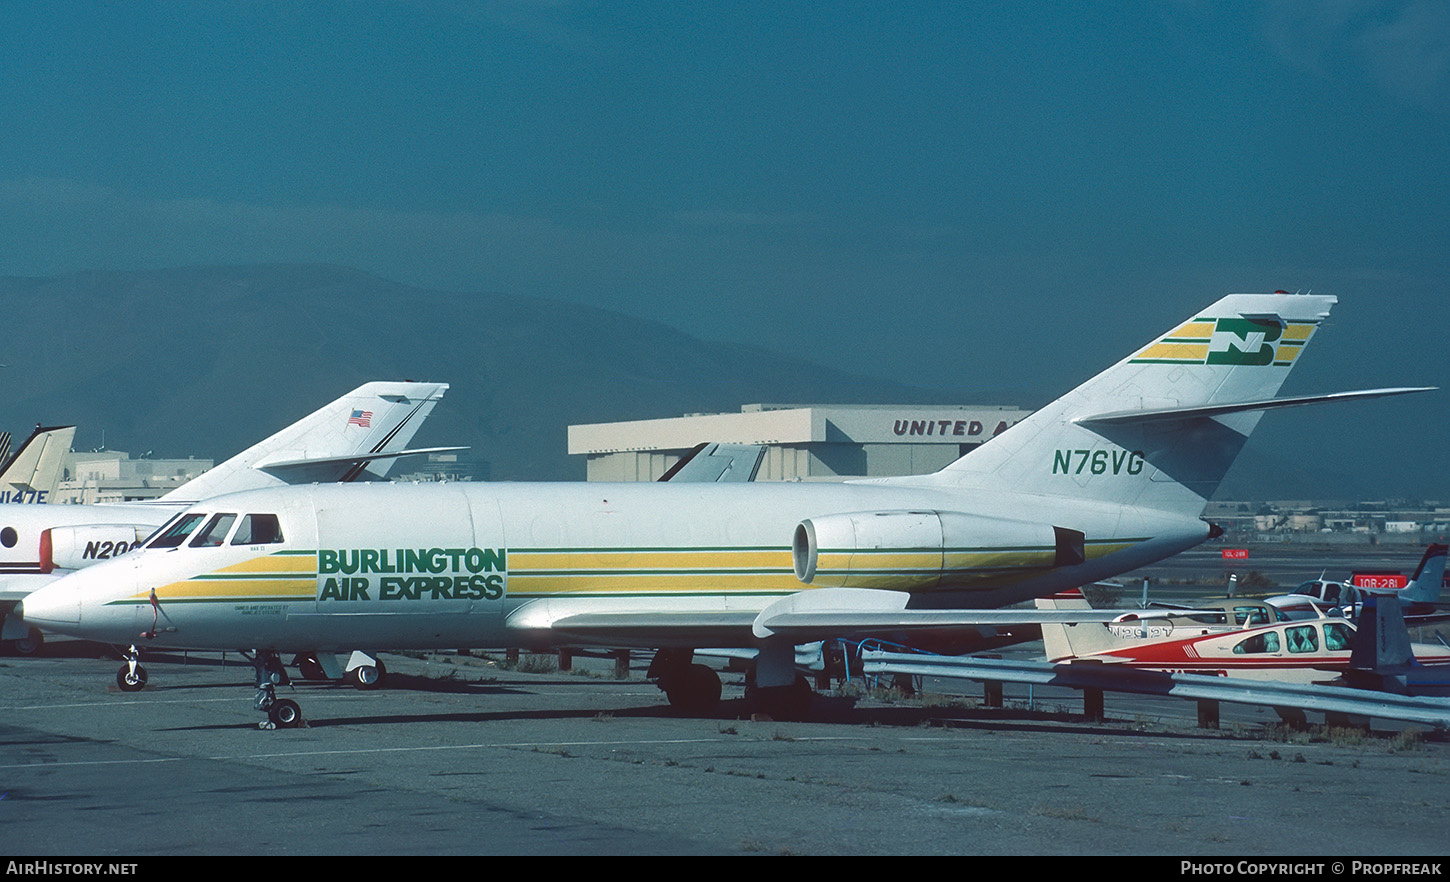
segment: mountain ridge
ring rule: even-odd
[[[948,394],[836,371],[745,344],[703,341],[659,322],[555,300],[416,288],[344,267],[310,263],[135,271],[87,271],[46,278],[0,277],[0,302],[12,328],[28,328],[8,345],[6,375],[13,393],[0,415],[8,426],[64,422],[78,424],[77,446],[104,444],[115,449],[223,458],[370,379],[407,379],[449,382],[450,390],[414,443],[470,445],[496,480],[578,480],[584,463],[565,452],[568,424],[675,416],[686,412],[737,411],[742,404],[765,401],[948,403]]]

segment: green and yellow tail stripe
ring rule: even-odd
[[[1146,347],[1130,359],[1130,363],[1207,364],[1213,337],[1218,332],[1220,318],[1200,317],[1181,325],[1157,341]],[[1311,321],[1291,321],[1284,324],[1276,339],[1271,333],[1268,342],[1274,346],[1273,366],[1291,366],[1302,348],[1312,336],[1318,324]],[[1226,317],[1223,321],[1235,321]]]

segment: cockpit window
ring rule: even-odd
[[[151,548],[174,548],[180,546],[205,517],[203,513],[186,513],[173,520],[169,526],[165,527],[154,536],[146,547]]]
[[[196,535],[189,543],[189,547],[221,547],[237,516],[233,513],[221,513],[214,515],[211,519]]]
[[[232,545],[246,545],[275,544],[284,541],[278,517],[274,514],[252,513],[244,516],[232,540]]]

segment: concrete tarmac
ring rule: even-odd
[[[345,686],[300,684],[281,693],[301,703],[306,728],[262,732],[252,705],[251,668],[236,657],[152,658],[145,691],[121,694],[113,681],[120,661],[57,643],[42,658],[0,658],[0,850],[11,856],[590,854],[926,854],[1252,856],[1391,856],[1444,854],[1450,807],[1450,743],[1387,729],[1368,734],[1292,735],[1272,728],[1271,711],[1226,711],[1220,731],[1196,730],[1192,703],[1107,696],[1107,722],[1087,722],[1075,695],[1034,693],[1034,707],[983,708],[946,692],[981,695],[972,684],[930,684],[942,693],[910,704],[890,696],[823,697],[807,722],[751,721],[738,675],[725,673],[725,702],[710,718],[678,718],[643,676],[643,653],[627,680],[615,680],[607,659],[576,659],[583,673],[522,673],[477,657],[386,655],[390,688],[364,693]]]

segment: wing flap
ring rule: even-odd
[[[753,623],[753,633],[758,638],[780,635],[799,643],[825,639],[869,635],[874,633],[948,628],[1053,623],[1075,624],[1113,621],[1123,610],[1063,609],[907,609],[912,596],[903,592],[873,589],[827,588],[799,592],[785,597],[762,610]]]
[[[1112,622],[1123,610],[1066,609],[1062,610],[1009,609],[906,609],[911,596],[903,592],[871,589],[827,588],[795,592],[759,608],[729,608],[722,599],[719,604],[666,608],[653,599],[648,607],[590,598],[553,598],[526,605],[510,615],[507,627],[518,632],[532,632],[609,645],[684,646],[730,646],[757,645],[760,639],[779,637],[798,644],[827,639],[916,630],[1051,623],[1075,624]]]

